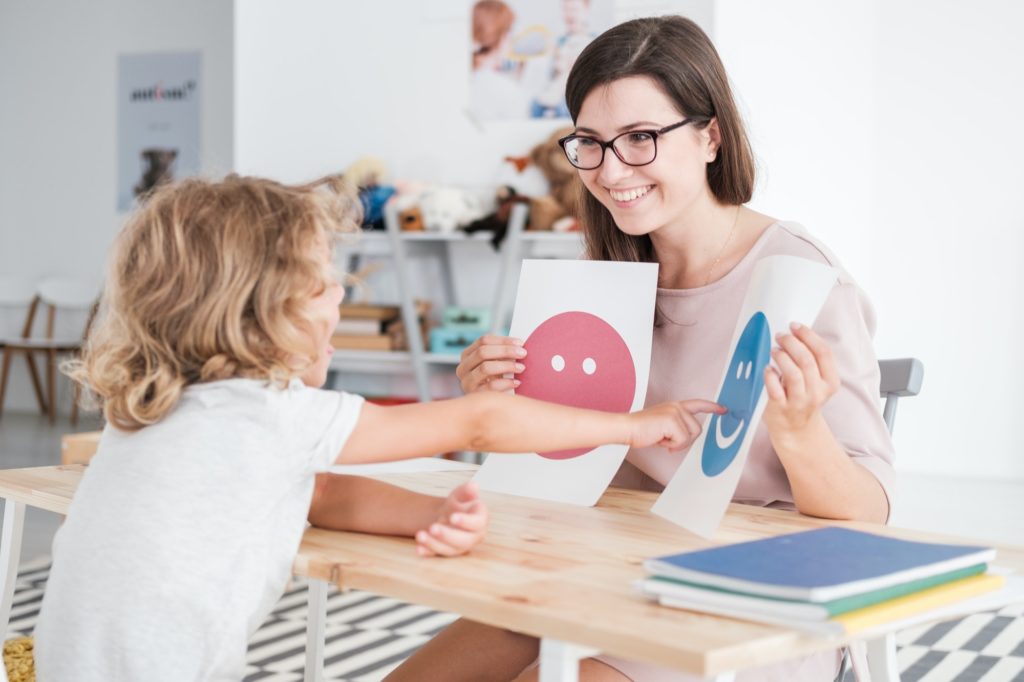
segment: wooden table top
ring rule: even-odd
[[[633,581],[644,576],[642,561],[648,557],[829,525],[839,525],[912,540],[971,543],[965,539],[862,523],[827,522],[790,512],[732,504],[712,544],[649,512],[657,494],[610,488],[595,507],[588,508],[499,494],[483,493],[492,513],[487,539],[469,555],[453,559],[418,557],[411,539],[308,528],[293,567],[297,574],[329,581],[344,589],[360,589],[464,616],[493,625],[596,648],[613,655],[649,661],[707,676],[779,661],[840,646],[850,638],[827,639],[784,628],[658,606],[632,590]],[[64,514],[84,469],[80,465],[0,471],[0,496]],[[469,477],[472,471],[380,475],[375,477],[422,492],[441,496]],[[998,547],[997,564],[1024,571],[1024,547]]]

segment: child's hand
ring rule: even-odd
[[[840,383],[837,366],[830,347],[818,334],[808,327],[795,323],[791,325],[792,334],[779,334],[776,338],[778,347],[771,352],[778,369],[769,366],[765,371],[765,385],[769,399],[763,419],[773,438],[789,434],[798,434],[819,412],[821,407],[838,389]]]
[[[690,446],[701,433],[701,426],[694,414],[702,413],[724,413],[727,409],[708,400],[693,399],[682,401],[663,403],[628,416],[632,421],[631,437],[629,445],[633,447],[661,446],[671,450],[680,450]]]
[[[478,486],[472,482],[467,482],[454,489],[443,502],[439,510],[437,520],[426,529],[416,532],[417,553],[421,556],[454,556],[466,553],[484,538],[488,522],[488,509],[479,496]]]

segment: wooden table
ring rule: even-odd
[[[464,616],[542,638],[541,680],[573,680],[579,658],[600,651],[630,659],[647,660],[707,677],[729,679],[735,671],[843,646],[850,638],[822,638],[789,629],[657,606],[634,592],[630,583],[644,575],[642,561],[647,557],[701,547],[709,543],[648,512],[656,494],[611,488],[592,509],[485,492],[493,519],[486,541],[469,555],[455,559],[419,558],[410,539],[314,529],[306,530],[294,567],[295,573],[311,579],[307,679],[320,679],[327,582],[344,589],[360,589]],[[0,624],[7,624],[20,546],[20,526],[26,504],[64,514],[84,468],[79,465],[0,471],[0,495],[6,499],[0,566],[4,572]],[[827,525],[822,521],[794,513],[732,504],[714,543],[735,542]],[[464,471],[378,476],[385,480],[430,494],[443,495],[472,474]],[[829,522],[902,538],[954,542],[956,538],[866,524]],[[1024,571],[1024,548],[998,547],[998,564]],[[898,679],[894,660],[887,660],[880,676]],[[877,648],[887,644],[881,637],[873,642]]]

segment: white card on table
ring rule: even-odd
[[[628,412],[643,408],[648,384],[658,264],[576,260],[523,260],[510,334],[524,340],[527,352],[517,394],[561,404],[613,412]],[[549,453],[489,454],[474,480],[485,490],[588,506],[596,503],[620,467],[628,449],[627,445],[605,445],[594,448]]]
[[[729,364],[724,370],[715,401],[730,409],[725,415],[710,415],[701,434],[691,447],[688,454],[652,508],[653,512],[703,537],[710,537],[715,532],[736,489],[755,431],[767,402],[767,394],[764,388],[764,371],[771,361],[770,353],[775,333],[788,330],[791,321],[812,325],[836,280],[835,271],[829,266],[798,257],[781,255],[764,258],[756,264],[732,339]]]

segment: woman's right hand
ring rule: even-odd
[[[629,446],[634,447],[662,446],[671,451],[677,451],[689,447],[701,433],[702,428],[695,415],[702,413],[726,413],[727,408],[711,401],[699,399],[663,403],[628,415],[631,422]]]
[[[506,391],[518,387],[519,381],[513,378],[505,378],[506,374],[513,375],[526,369],[521,360],[527,355],[522,340],[494,335],[486,335],[481,337],[463,351],[456,372],[464,392],[468,394],[482,390]]]

